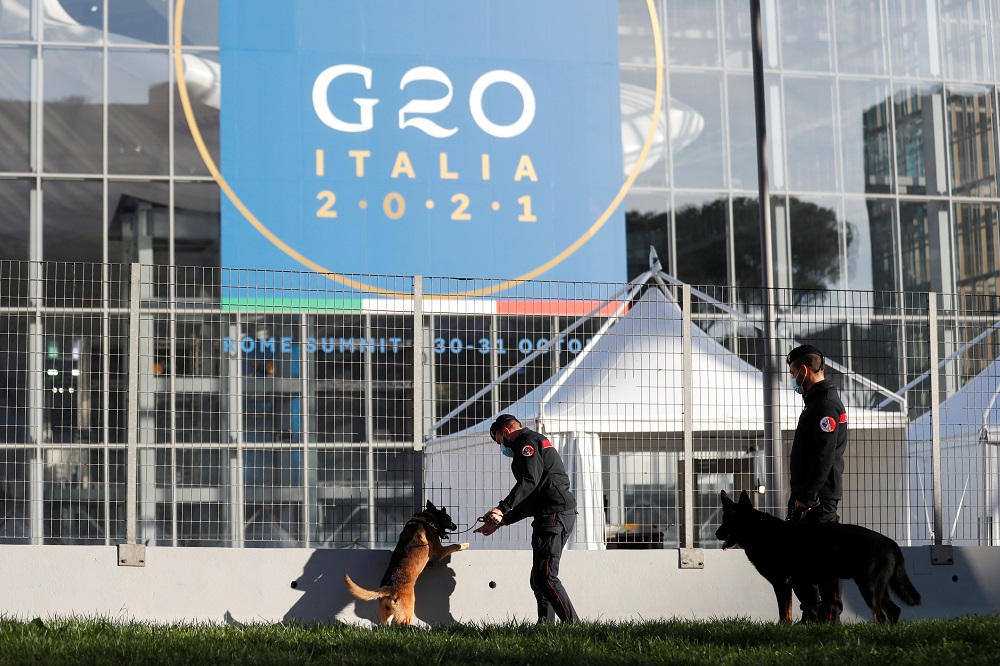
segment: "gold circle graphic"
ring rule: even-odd
[[[312,261],[284,242],[253,214],[228,183],[210,155],[194,116],[185,80],[181,37],[182,33],[185,0],[176,0],[173,41],[178,90],[184,115],[199,153],[214,179],[230,201],[253,227],[279,249],[304,266],[339,283],[364,292],[407,298],[413,295],[367,285],[330,270]],[[642,148],[634,167],[614,198],[599,217],[583,234],[556,256],[540,266],[518,277],[491,286],[448,295],[454,297],[478,297],[496,293],[532,279],[553,268],[574,253],[601,229],[621,202],[635,181],[651,147],[662,108],[663,68],[662,43],[654,0],[646,0],[653,36],[656,67],[655,100],[651,123]]]

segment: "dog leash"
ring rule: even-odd
[[[475,522],[474,524],[470,526],[466,529],[460,531],[456,531],[451,533],[450,536],[459,535],[466,533],[472,530],[476,525]]]

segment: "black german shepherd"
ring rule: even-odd
[[[874,621],[896,623],[902,610],[889,598],[889,589],[910,606],[920,604],[920,595],[907,577],[902,552],[894,540],[861,526],[836,523],[818,523],[787,522],[755,509],[745,489],[736,503],[722,490],[723,519],[716,534],[725,549],[739,544],[760,574],[772,584],[777,599],[780,622],[792,622],[792,578],[816,584],[836,578],[853,578],[870,610]]]

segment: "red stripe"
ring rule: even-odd
[[[846,412],[839,415],[839,420],[840,424],[847,423],[848,419]]]
[[[542,442],[541,446],[544,450],[546,448],[550,448],[553,446],[551,442],[547,439]]]

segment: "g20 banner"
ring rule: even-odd
[[[224,267],[319,271],[365,292],[364,274],[502,278],[494,292],[525,278],[618,282],[627,279],[624,220],[618,201],[623,182],[616,3],[599,0],[472,2],[468,0],[301,0],[277,2],[221,0],[221,171],[238,200],[223,199],[222,258]]]

